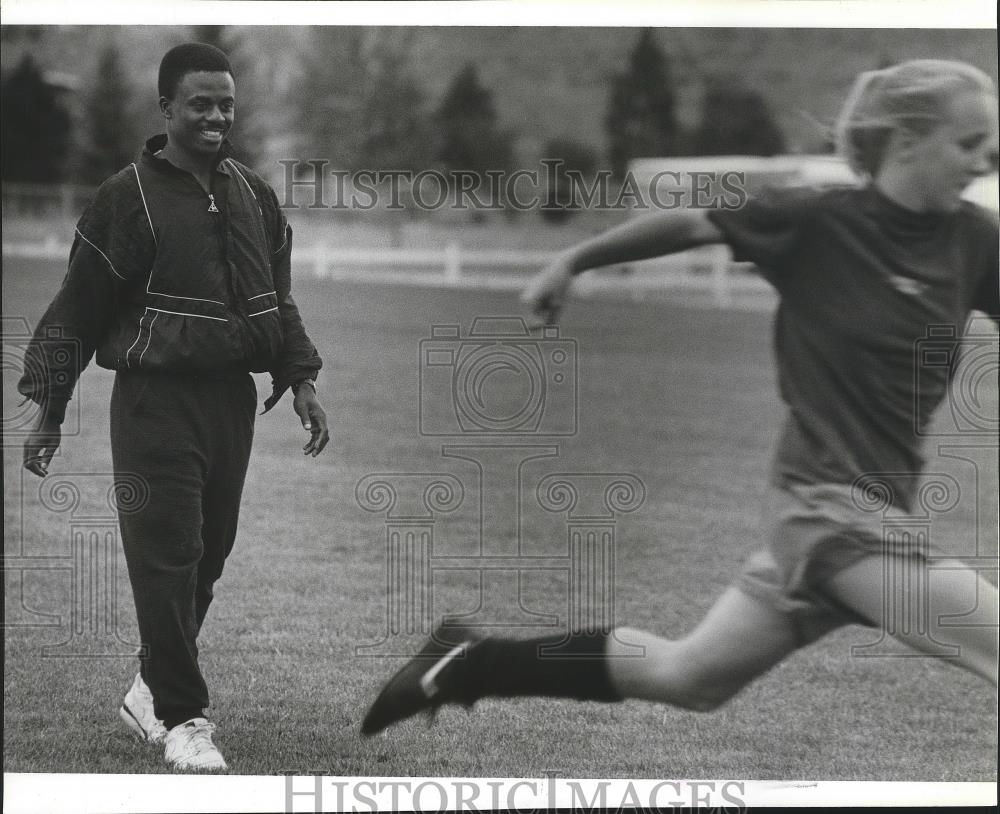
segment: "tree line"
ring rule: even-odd
[[[299,70],[287,98],[284,131],[295,135],[285,147],[306,158],[323,158],[341,170],[419,170],[427,168],[464,172],[511,171],[528,158],[561,160],[563,168],[587,175],[608,167],[620,178],[635,157],[732,154],[775,155],[784,149],[784,139],[761,93],[730,79],[709,76],[704,82],[700,124],[685,128],[678,122],[676,89],[669,59],[651,29],[639,31],[622,72],[609,77],[604,129],[608,140],[605,151],[566,135],[545,142],[542,157],[518,155],[518,131],[499,119],[493,90],[485,85],[474,60],[458,66],[443,93],[435,103],[411,63],[413,29],[367,29],[324,27],[311,30],[311,43],[298,58]],[[110,42],[101,50],[94,75],[85,78],[75,100],[79,112],[72,117],[67,92],[51,85],[29,53],[2,81],[2,176],[5,181],[54,183],[68,180],[96,184],[134,159],[142,135],[127,112],[137,91],[116,44]],[[256,53],[237,30],[227,26],[197,26],[191,38],[217,45],[227,52],[240,79],[235,147],[251,165],[267,160],[269,128],[274,118],[273,101],[263,99],[267,91],[253,81]]]

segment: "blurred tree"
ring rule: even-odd
[[[196,25],[192,27],[195,41],[215,46],[221,50],[225,50],[224,46],[225,33],[226,25]]]
[[[46,26],[42,25],[5,25],[0,28],[0,41],[6,46],[14,46],[20,41],[34,44],[43,38],[46,32]]]
[[[424,90],[415,78],[410,62],[414,34],[408,29],[368,28],[322,28],[314,32],[312,47],[301,56],[302,77],[297,116],[300,137],[299,154],[306,159],[326,159],[335,170],[418,170],[425,167],[432,155],[431,138]]]
[[[365,67],[365,87],[360,110],[361,141],[357,168],[380,170],[421,170],[430,162],[432,152],[430,126],[425,108],[425,94],[413,76],[408,57],[409,46],[407,41],[394,43],[382,38],[375,41]]]
[[[481,84],[475,66],[469,62],[455,75],[435,111],[433,121],[436,137],[435,159],[446,172],[472,172],[480,177],[480,190],[477,194],[478,199],[492,206],[504,206],[506,184],[491,185],[486,172],[509,173],[515,165],[514,133],[499,127],[492,92]],[[480,211],[472,214],[475,219],[481,219],[484,213]],[[512,217],[515,210],[504,209]]]
[[[669,60],[657,42],[653,29],[644,29],[630,54],[626,72],[613,76],[607,110],[604,121],[609,140],[609,158],[613,172],[620,177],[624,174],[631,159],[646,156],[663,156],[675,154],[678,131],[675,115],[675,94],[671,82]]]
[[[131,162],[141,147],[141,140],[137,134],[131,109],[132,97],[131,84],[123,66],[119,50],[112,42],[102,49],[94,76],[84,99],[85,142],[82,147],[77,173],[84,182],[99,183]]]
[[[264,142],[267,137],[267,115],[264,111],[264,100],[267,95],[261,71],[261,57],[233,26],[219,25],[200,25],[191,27],[195,41],[215,46],[227,54],[233,70],[236,89],[236,100],[234,124],[230,140],[234,155],[240,162],[256,168],[266,153]]]
[[[771,156],[783,152],[785,148],[784,137],[763,97],[756,91],[740,86],[737,82],[718,79],[711,80],[705,96],[702,113],[702,121],[693,138],[695,148],[700,155],[744,155]]]
[[[514,160],[513,133],[499,129],[492,92],[481,84],[475,66],[470,63],[464,66],[453,78],[434,114],[434,121],[438,136],[435,158],[448,170],[465,170],[482,173],[488,170],[509,170]]]
[[[0,105],[4,114],[0,118],[0,149],[3,180],[19,182],[54,183],[65,180],[65,162],[71,142],[71,117],[61,101],[58,90],[46,82],[31,56],[27,54],[0,87]]]
[[[582,183],[589,189],[594,185],[598,161],[598,156],[592,148],[571,138],[563,137],[549,140],[546,144],[544,157],[546,161],[559,161],[553,173],[554,188],[547,189],[545,205],[541,210],[542,217],[552,223],[563,223],[571,216],[579,211],[584,202],[580,200],[579,190],[570,179],[569,173],[578,174],[577,184]],[[550,180],[547,173],[546,181]]]
[[[305,160],[318,159],[329,160],[332,169],[348,170],[360,167],[364,138],[361,126],[361,118],[363,114],[367,72],[363,55],[363,31],[350,27],[325,26],[311,31],[311,46],[301,53],[301,74],[294,99],[296,124],[299,132],[298,154]]]

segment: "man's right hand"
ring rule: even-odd
[[[24,442],[23,464],[25,469],[40,477],[47,475],[50,462],[61,442],[61,430],[60,423],[48,415],[48,411],[43,408],[41,414],[35,427]]]

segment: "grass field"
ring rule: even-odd
[[[302,459],[303,435],[287,399],[259,421],[238,540],[200,640],[201,660],[212,694],[218,742],[236,774],[315,773],[342,775],[462,776],[681,777],[843,780],[995,780],[997,771],[996,696],[985,684],[934,659],[852,658],[850,646],[872,641],[872,632],[846,628],[792,657],[716,713],[701,715],[639,702],[603,705],[543,700],[480,703],[473,714],[447,707],[431,730],[419,719],[366,741],[357,732],[366,705],[400,659],[356,656],[355,647],[376,642],[386,627],[385,518],[359,508],[354,485],[371,472],[450,472],[471,485],[470,467],[441,455],[442,439],[419,435],[419,343],[438,322],[468,325],[474,316],[519,313],[512,294],[415,289],[300,279],[295,288],[310,334],[328,362],[319,389],[332,423],[334,440],[318,460]],[[678,635],[696,622],[757,543],[757,509],[782,411],[774,390],[768,315],[591,299],[567,308],[561,334],[578,342],[579,432],[573,437],[527,441],[559,444],[559,458],[525,469],[529,480],[547,471],[631,473],[646,485],[646,502],[636,513],[621,516],[616,529],[616,620],[667,635]],[[66,570],[7,574],[4,697],[4,770],[11,772],[164,772],[160,750],[138,746],[117,721],[117,707],[136,667],[129,658],[42,658],[42,648],[67,638],[71,594]],[[996,449],[979,453],[978,485],[970,465],[938,455],[930,468],[952,474],[963,485],[963,501],[932,524],[934,543],[960,555],[996,554]],[[23,481],[16,438],[8,431],[4,453],[6,556],[67,557],[72,519],[39,505],[38,481]],[[101,479],[110,471],[106,416],[112,374],[92,367],[79,388],[82,432],[66,440],[52,473],[79,473],[84,509],[101,507]],[[4,260],[4,316],[36,320],[61,279],[62,264]],[[526,579],[524,601],[531,608],[565,616],[566,575],[544,572]],[[434,612],[463,612],[476,606],[476,581],[458,571],[434,585]],[[524,546],[546,553],[566,534],[560,518],[531,509],[523,523]],[[461,551],[475,531],[474,500],[434,528],[442,550]],[[118,628],[129,642],[136,637],[129,588],[118,579]],[[26,609],[59,616],[60,626],[23,627]],[[13,374],[4,358],[4,417],[16,409]],[[489,535],[504,533],[510,521],[486,510]],[[515,483],[498,486],[497,500],[510,501],[519,495]]]

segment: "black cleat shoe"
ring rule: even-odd
[[[438,626],[423,649],[387,682],[366,715],[361,727],[361,734],[373,735],[394,724],[427,709],[432,718],[438,707],[447,703],[472,705],[471,695],[461,681],[460,667],[469,649],[481,640],[481,636],[467,628]]]

